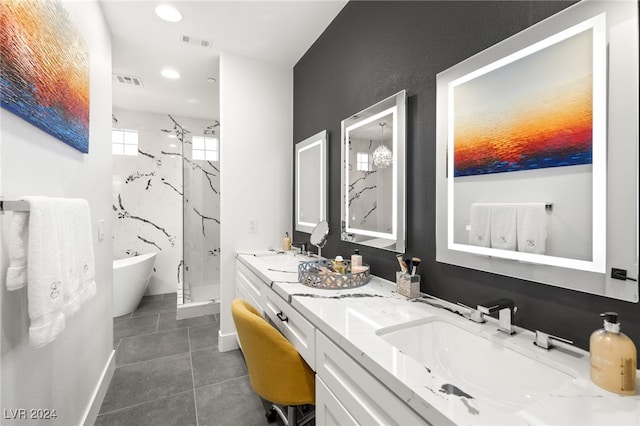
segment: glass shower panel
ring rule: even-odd
[[[214,301],[220,298],[220,223],[219,219],[220,209],[219,187],[220,183],[218,121],[202,129],[193,129],[192,133],[185,134],[183,144],[183,186],[184,190],[183,201],[183,267],[182,294],[184,303]]]

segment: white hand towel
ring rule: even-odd
[[[527,203],[518,205],[517,210],[517,233],[518,251],[539,254],[545,254],[546,248],[547,226],[547,216],[545,203]]]
[[[42,197],[24,197],[30,204],[28,235],[28,284],[27,291],[29,316],[31,321],[29,332],[31,345],[37,347],[42,347],[54,340],[65,328],[63,285],[62,271],[59,256],[60,258],[62,224],[64,220],[64,210],[60,208],[60,202],[56,199],[50,199]]]
[[[516,205],[510,204],[494,204],[491,208],[491,247],[493,248],[505,250],[516,250],[517,238],[516,239],[517,211]]]
[[[28,233],[28,304],[31,323],[29,330],[31,344],[36,347],[41,347],[53,341],[64,329],[67,316],[77,311],[82,303],[94,295],[96,291],[94,258],[89,207],[85,200],[38,197],[23,197],[30,205]]]
[[[61,261],[65,268],[63,274],[65,309],[65,315],[71,315],[77,311],[85,301],[89,300],[96,293],[95,274],[95,262],[94,258],[90,212],[88,204],[85,200],[78,199],[65,200],[66,220],[64,224],[65,230],[63,240],[65,248]]]
[[[491,225],[491,205],[483,203],[472,203],[470,211],[470,221],[469,244],[484,247],[490,247],[491,239],[490,227]]]
[[[7,290],[15,290],[23,288],[27,285],[27,260],[28,238],[28,223],[29,216],[28,212],[13,212],[7,235],[8,239],[8,248],[9,264],[6,281]]]

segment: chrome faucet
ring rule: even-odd
[[[460,302],[457,303],[457,304],[469,310],[468,311],[467,315],[463,314],[464,317],[474,322],[479,323],[483,323],[487,321],[484,318],[484,314],[478,310],[471,307]]]
[[[293,242],[295,243],[291,243],[291,246],[295,247],[299,246],[300,248],[300,254],[301,254],[305,255],[307,252],[306,247],[306,243],[304,242]]]
[[[477,309],[481,314],[488,315],[498,312],[499,328],[497,329],[510,335],[514,334],[515,332],[512,322],[512,318],[517,310],[513,300],[505,298],[502,298],[491,302],[478,305]]]
[[[555,345],[551,342],[560,342],[572,345],[574,341],[560,337],[556,336],[536,330],[535,333],[535,339],[534,344],[539,347],[548,350]]]

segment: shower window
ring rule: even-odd
[[[193,146],[192,151],[192,156],[193,160],[219,161],[219,148],[218,139],[216,138],[200,136],[193,136],[192,141]]]
[[[112,131],[112,154],[117,155],[121,155],[138,156],[138,130],[119,129],[115,128]]]
[[[372,154],[367,152],[357,152],[357,163],[356,161],[358,171],[372,171]]]

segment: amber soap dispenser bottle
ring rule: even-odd
[[[283,249],[284,251],[288,251],[291,250],[291,239],[288,233],[289,232],[285,232],[285,236],[283,239]]]
[[[620,331],[620,324],[618,320],[618,314],[614,312],[607,312],[600,314],[604,319],[604,328],[596,331],[590,336],[591,380],[599,386],[609,391],[624,395],[632,395],[636,393],[636,380],[637,358],[636,348],[632,340]]]

